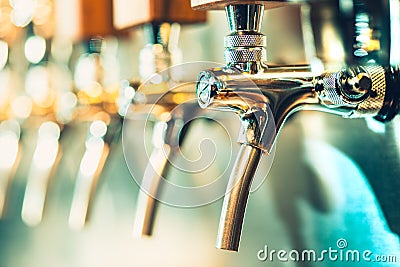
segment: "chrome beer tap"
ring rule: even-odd
[[[307,66],[275,66],[266,64],[265,37],[260,31],[264,5],[259,2],[246,1],[246,5],[235,1],[216,1],[212,4],[208,1],[192,1],[192,7],[207,8],[225,7],[230,33],[225,39],[225,60],[228,66],[202,71],[199,75],[196,91],[199,105],[203,108],[234,112],[241,118],[241,127],[238,140],[241,147],[231,174],[223,203],[217,240],[217,248],[238,251],[245,210],[252,180],[262,155],[270,153],[276,138],[285,120],[293,113],[300,110],[316,110],[339,115],[346,118],[373,117],[388,121],[399,112],[399,68],[383,65],[378,61],[358,61],[357,64],[333,71],[325,71]],[[265,1],[267,7],[276,2]]]
[[[19,164],[19,160],[21,156],[20,146],[19,142],[21,129],[19,123],[14,120],[5,120],[0,123],[0,144],[3,149],[0,155],[0,219],[4,216],[6,208],[8,192],[12,179]]]
[[[133,99],[133,112],[151,115],[154,124],[152,140],[153,148],[143,176],[137,201],[137,207],[133,230],[134,236],[147,236],[152,235],[154,224],[157,205],[162,179],[167,177],[171,164],[179,150],[179,146],[184,140],[188,124],[185,128],[186,131],[180,131],[184,125],[184,110],[181,112],[176,112],[177,108],[181,110],[184,105],[190,105],[194,108],[196,108],[195,102],[184,104],[186,102],[195,99],[195,95],[186,88],[180,88],[170,91],[171,78],[167,72],[161,72],[174,64],[179,63],[176,59],[180,57],[178,48],[169,44],[177,44],[179,33],[179,26],[166,23],[153,23],[145,26],[149,37],[149,44],[144,47],[141,52],[140,71],[143,79],[150,77],[150,81],[140,85],[137,92],[137,96],[142,96],[146,99],[144,102],[137,97]],[[151,61],[147,61],[150,57]]]
[[[105,61],[103,57],[104,40],[100,37],[93,37],[86,43],[88,51],[79,58],[75,73],[75,82],[78,90],[77,95],[80,103],[75,112],[74,119],[69,125],[85,125],[87,128],[87,134],[85,142],[85,151],[81,159],[75,182],[75,186],[73,194],[71,207],[69,215],[69,226],[73,229],[79,230],[84,227],[89,218],[96,190],[100,177],[109,155],[111,146],[120,132],[122,123],[121,118],[117,113],[117,106],[116,106],[118,90],[118,75],[114,75],[106,71]],[[105,85],[105,79],[107,74],[116,79],[108,79],[109,84]],[[118,70],[114,69],[108,69],[110,72]]]

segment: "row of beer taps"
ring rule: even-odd
[[[80,71],[85,68],[84,75],[75,75],[76,91],[72,90],[71,73],[68,68],[68,57],[66,62],[59,62],[54,47],[58,44],[38,33],[34,20],[19,30],[21,35],[26,33],[24,53],[29,65],[26,70],[25,79],[22,89],[14,83],[20,81],[16,64],[11,62],[13,58],[11,53],[1,72],[10,83],[3,83],[4,97],[8,98],[6,103],[2,110],[1,135],[3,145],[2,154],[2,203],[2,212],[6,203],[8,189],[15,171],[19,166],[19,160],[23,153],[21,142],[25,131],[36,130],[37,140],[27,178],[26,186],[21,215],[24,222],[29,225],[38,225],[42,220],[48,186],[62,156],[60,141],[66,129],[72,127],[76,124],[88,124],[88,132],[85,144],[86,150],[81,162],[79,171],[76,178],[76,187],[71,208],[70,225],[76,227],[86,220],[86,215],[92,192],[91,188],[95,183],[107,157],[108,147],[115,133],[115,115],[112,98],[116,93],[115,89],[105,89],[102,73],[102,57],[100,53],[102,39],[91,39],[88,44],[88,51],[79,58],[76,68]],[[6,44],[2,53],[12,52],[15,48]]]
[[[143,177],[137,203],[134,234],[151,236],[163,178],[167,178],[171,161],[178,153],[189,125],[185,120],[186,113],[208,113],[219,117],[218,112],[208,112],[212,109],[237,113],[241,122],[238,141],[241,145],[225,194],[218,233],[217,248],[238,251],[247,202],[253,177],[263,154],[269,155],[273,147],[277,136],[286,119],[295,112],[301,110],[316,110],[339,115],[348,118],[373,117],[382,122],[389,121],[399,113],[400,104],[399,61],[389,52],[396,48],[392,32],[396,21],[394,8],[399,8],[397,0],[252,1],[220,0],[192,0],[192,9],[225,9],[230,32],[225,38],[225,65],[201,71],[197,80],[171,91],[168,85],[170,77],[161,75],[165,69],[180,62],[182,52],[178,49],[179,23],[205,21],[204,13],[195,20],[167,17],[147,21],[144,28],[149,40],[140,53],[138,63],[141,80],[120,80],[115,54],[107,52],[105,38],[93,36],[84,41],[85,49],[71,71],[70,62],[73,47],[57,42],[52,27],[52,1],[38,1],[34,10],[23,11],[18,1],[1,1],[2,14],[9,14],[0,25],[0,80],[0,216],[4,215],[8,191],[23,152],[20,143],[27,128],[37,130],[36,145],[28,175],[21,214],[22,220],[33,227],[42,221],[49,183],[62,157],[60,141],[65,131],[78,125],[86,125],[85,150],[77,171],[69,219],[70,228],[82,229],[88,219],[97,184],[112,148],[120,140],[124,116],[150,116],[153,124],[153,148]],[[266,63],[266,38],[262,33],[261,24],[265,8],[274,8],[295,2],[303,5],[304,27],[311,26],[313,44],[305,43],[311,65],[281,66]],[[20,80],[21,72],[13,61],[14,45],[19,40],[24,39],[25,78],[22,86],[14,83]],[[330,47],[325,36],[328,28],[332,31],[329,42],[338,44],[345,57],[342,62],[334,62],[325,56],[335,48]],[[318,13],[327,9],[333,11],[328,19]],[[145,81],[156,72],[158,81]],[[189,6],[189,0],[183,0],[178,2]],[[178,105],[182,112],[174,112]]]
[[[85,150],[76,173],[75,182],[68,222],[72,229],[82,229],[88,221],[97,185],[110,154],[110,149],[120,141],[124,117],[129,113],[136,118],[142,119],[149,117],[154,126],[153,141],[154,147],[143,180],[143,188],[149,186],[149,192],[139,191],[137,214],[134,229],[135,233],[147,235],[151,234],[157,201],[153,197],[157,196],[160,179],[167,175],[169,161],[179,149],[179,143],[183,142],[184,133],[181,129],[183,119],[182,112],[174,113],[173,110],[179,105],[189,100],[196,106],[194,85],[170,92],[158,103],[159,95],[167,89],[168,75],[157,75],[161,80],[145,82],[147,78],[181,61],[181,52],[177,46],[179,37],[180,25],[170,18],[165,18],[165,22],[152,19],[146,23],[141,22],[133,25],[142,27],[146,41],[138,56],[140,80],[120,79],[115,55],[112,50],[112,38],[105,39],[101,36],[85,35],[83,41],[74,46],[61,38],[60,43],[52,28],[45,35],[39,29],[52,26],[55,21],[50,17],[43,19],[40,24],[32,18],[20,24],[12,20],[13,4],[7,1],[4,5],[10,13],[9,22],[12,28],[4,36],[4,40],[16,30],[22,37],[18,36],[13,40],[4,42],[4,51],[6,58],[2,73],[17,68],[11,62],[13,58],[8,52],[18,50],[19,46],[13,44],[23,39],[25,60],[29,65],[25,80],[25,85],[20,88],[11,86],[4,89],[9,97],[2,108],[1,141],[5,148],[1,155],[3,164],[1,173],[2,211],[5,206],[9,188],[23,152],[21,148],[21,139],[26,129],[35,129],[37,133],[36,146],[29,170],[21,214],[22,219],[28,226],[35,226],[41,223],[44,214],[47,191],[62,156],[61,140],[67,131],[83,125],[87,130],[86,138],[83,144]],[[196,23],[205,21],[205,12],[198,12],[199,16],[186,20],[184,15],[176,20],[186,23]],[[189,1],[176,1],[190,11],[188,15],[193,16]],[[71,59],[76,49],[81,53],[72,67]],[[53,1],[46,1],[50,16],[54,11]],[[169,154],[160,159],[165,149],[169,149]],[[35,12],[41,13],[40,5],[36,4]],[[18,88],[20,92],[17,97],[11,96]],[[104,19],[104,13],[99,13],[97,19]],[[130,35],[124,31],[116,34]],[[158,172],[152,172],[155,165]],[[14,113],[13,107],[18,108]]]

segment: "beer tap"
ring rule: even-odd
[[[179,36],[172,31],[179,31],[179,26],[164,23],[159,25],[153,24],[150,26],[154,35],[151,47],[154,54],[154,61],[150,64],[142,61],[140,68],[143,78],[150,77],[150,79],[138,87],[138,96],[144,95],[146,99],[145,103],[141,102],[138,97],[133,99],[133,112],[149,112],[154,122],[152,140],[153,148],[143,176],[137,201],[137,208],[135,218],[133,233],[137,236],[146,236],[151,235],[153,230],[156,210],[161,190],[162,179],[167,177],[172,163],[179,152],[179,148],[184,142],[190,123],[185,124],[185,117],[188,111],[197,109],[195,103],[190,100],[195,100],[195,95],[190,92],[187,87],[182,87],[168,92],[171,83],[169,75],[161,71],[172,65],[174,61],[174,53],[176,49],[172,50],[168,44],[178,42],[170,37]],[[150,82],[156,78],[160,78],[160,84]],[[142,50],[142,53],[151,48],[148,46]],[[152,76],[149,76],[153,73],[157,73]],[[177,112],[178,108],[182,112]],[[147,107],[151,107],[150,111]]]
[[[75,81],[79,103],[78,107],[74,115],[74,119],[70,124],[77,125],[86,125],[87,129],[87,134],[85,142],[85,151],[81,159],[78,172],[75,179],[75,185],[69,217],[69,226],[74,229],[78,230],[83,228],[89,218],[92,205],[96,189],[103,169],[107,161],[110,152],[110,148],[118,134],[121,128],[122,123],[121,118],[117,113],[118,76],[105,71],[104,49],[105,41],[100,37],[93,37],[87,43],[87,52],[80,57],[77,64],[75,72]],[[107,75],[117,78],[108,80],[109,84],[106,87],[105,82]],[[114,68],[111,72],[119,71]]]
[[[0,214],[0,218],[2,218],[5,212],[7,200],[8,190],[9,187],[18,165],[21,153],[20,148],[19,142],[20,136],[20,126],[18,122],[14,120],[6,120],[0,123],[0,139],[1,147],[3,147],[2,153],[0,153]]]
[[[18,104],[25,102],[26,98],[18,96],[19,90],[19,85],[21,78],[16,70],[19,66],[16,62],[11,60],[11,56],[17,53],[13,47],[22,32],[21,28],[17,27],[12,19],[13,8],[8,1],[0,1],[0,11],[2,15],[0,18],[0,139],[2,150],[0,154],[0,218],[4,217],[7,210],[7,201],[9,189],[11,183],[19,164],[22,153],[22,149],[20,144],[21,130],[21,123],[28,117],[30,112],[29,105],[22,107]]]
[[[50,38],[53,33],[50,23],[38,22],[41,18],[46,22],[51,22],[51,12],[44,14],[37,12],[34,6],[21,3],[10,2],[10,9],[5,8],[2,3],[4,14],[1,31],[6,39],[13,39],[26,28],[27,36],[24,49],[25,56],[30,65],[27,74],[24,91],[14,81],[18,75],[13,74],[12,68],[7,67],[2,73],[2,79],[3,89],[10,90],[9,95],[3,99],[10,105],[4,109],[7,120],[2,123],[2,137],[6,149],[3,156],[8,157],[2,169],[3,180],[2,185],[2,211],[5,200],[5,190],[8,183],[6,177],[10,180],[16,170],[21,153],[21,149],[18,143],[21,133],[31,127],[36,127],[48,119],[52,120],[51,112],[55,95],[50,85],[49,71],[51,67],[47,65],[50,49]],[[38,146],[35,155],[28,177],[28,182],[25,193],[23,205],[22,218],[28,224],[35,224],[41,220],[45,196],[50,175],[45,169],[52,169],[55,162],[51,159],[55,148],[54,156],[58,155],[58,143],[52,143],[43,149],[43,142],[38,142]],[[46,6],[51,10],[52,1],[47,1]],[[59,126],[55,122],[53,126],[59,130]],[[38,1],[38,7],[44,2]],[[51,156],[46,158],[46,152]],[[47,132],[45,128],[40,132]],[[13,12],[13,17],[8,13]],[[4,57],[7,61],[8,66],[8,57]],[[2,52],[8,52],[4,48]],[[42,35],[37,35],[38,31]],[[47,125],[52,124],[50,121]]]
[[[139,70],[141,82],[132,84],[125,88],[132,88],[136,89],[129,112],[134,117],[143,115],[148,116],[153,124],[153,133],[152,140],[153,148],[141,181],[133,230],[133,234],[137,236],[147,236],[152,234],[157,204],[161,189],[161,181],[168,176],[171,163],[179,151],[179,147],[184,141],[188,126],[183,124],[189,110],[185,110],[184,106],[192,106],[196,109],[196,104],[191,100],[195,100],[195,93],[190,90],[190,86],[181,86],[172,90],[172,84],[178,80],[166,69],[181,62],[181,53],[177,46],[181,24],[189,24],[205,22],[205,12],[196,12],[191,9],[189,3],[185,0],[160,1],[147,0],[140,4],[122,0],[114,0],[115,15],[114,24],[118,28],[128,28],[142,25],[147,38],[146,44],[139,54]],[[126,13],[127,8],[133,12]]]
[[[276,66],[266,64],[265,37],[261,32],[261,23],[264,6],[269,7],[285,4],[286,1],[248,1],[244,3],[236,1],[192,1],[192,7],[202,9],[225,8],[230,31],[229,35],[225,37],[225,60],[228,66],[202,71],[199,75],[196,91],[199,105],[203,108],[234,112],[241,118],[241,127],[238,140],[241,147],[231,174],[223,203],[217,240],[217,248],[238,251],[247,201],[253,177],[262,155],[270,153],[278,134],[286,119],[296,111],[305,110],[315,110],[339,115],[346,118],[373,117],[385,121],[394,117],[399,111],[399,68],[383,64],[379,61],[362,60],[341,69],[324,71],[307,66]]]
[[[47,192],[53,173],[57,167],[62,154],[59,142],[65,121],[59,121],[57,117],[56,107],[57,101],[62,94],[58,89],[57,82],[53,76],[58,70],[56,65],[51,62],[52,28],[47,24],[36,25],[34,20],[27,27],[27,38],[25,44],[25,55],[30,64],[26,79],[25,86],[26,95],[32,100],[32,111],[29,118],[26,121],[24,127],[37,130],[37,140],[28,174],[21,214],[22,219],[28,226],[34,226],[38,224],[42,221]]]
[[[17,116],[14,116],[10,103],[15,97],[12,90],[16,77],[15,73],[9,65],[9,47],[8,42],[1,40],[0,45],[1,62],[0,65],[0,80],[1,84],[0,91],[0,146],[3,148],[0,154],[0,219],[4,216],[6,209],[8,190],[17,168],[21,157],[21,147],[19,143],[21,132],[20,123]]]
[[[179,147],[177,134],[182,126],[179,122],[182,118],[165,115],[173,111],[174,103],[153,103],[159,105],[165,111],[160,113],[154,111],[152,112],[155,117],[153,129],[153,149],[144,173],[138,197],[133,232],[137,236],[148,235],[152,234],[159,191],[160,180],[167,176],[170,163],[176,152],[177,147]],[[168,47],[171,35],[171,24],[166,23],[164,24],[149,24],[145,26],[149,37],[149,44],[144,47],[141,52],[141,61],[139,67],[140,72],[143,79],[150,77],[153,73],[158,73],[172,65],[172,52]],[[150,83],[145,93],[139,86],[139,94],[143,93],[149,97],[156,88],[152,89]],[[152,55],[153,58],[150,64],[145,61],[146,53]],[[137,100],[135,109],[145,109],[141,107]],[[160,82],[167,85],[168,80]],[[180,137],[182,141],[184,137],[182,134]],[[146,104],[152,104],[148,100]],[[160,79],[165,79],[161,75]],[[179,28],[174,30],[179,31]]]
[[[46,1],[38,0],[35,5],[25,5],[21,2],[14,3],[13,7],[16,14],[15,22],[21,27],[26,27],[27,35],[24,48],[25,56],[29,63],[25,84],[25,93],[31,104],[31,111],[24,124],[25,129],[35,129],[37,134],[36,145],[28,174],[21,214],[23,221],[30,226],[35,226],[42,221],[47,193],[50,182],[57,167],[62,154],[60,143],[65,127],[72,119],[76,106],[76,97],[72,92],[71,76],[67,66],[70,55],[68,51],[57,52],[56,46],[58,35],[56,34],[55,1]],[[24,10],[31,13],[28,20],[24,20]],[[70,40],[64,40],[64,47],[68,47]]]

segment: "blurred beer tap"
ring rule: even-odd
[[[9,68],[8,57],[9,48],[7,42],[3,41],[0,41],[1,64],[0,77],[1,86],[0,87],[0,147],[2,147],[0,154],[0,219],[4,216],[6,209],[8,190],[17,168],[19,164],[19,160],[21,157],[21,148],[19,143],[21,130],[19,121],[11,114],[10,102],[12,101],[13,95],[12,89],[15,73]]]
[[[195,99],[195,94],[186,86],[181,86],[172,90],[173,80],[178,81],[179,77],[172,77],[175,73],[170,73],[167,68],[181,62],[181,52],[177,46],[179,37],[180,24],[191,24],[205,21],[205,13],[192,11],[187,0],[159,1],[148,0],[141,3],[134,1],[115,0],[114,5],[116,11],[115,24],[119,27],[125,28],[144,24],[143,28],[147,39],[146,44],[140,52],[139,59],[139,71],[142,83],[131,86],[137,89],[135,96],[132,100],[132,112],[133,116],[147,115],[153,123],[153,135],[152,140],[153,148],[141,182],[137,203],[133,232],[134,236],[147,236],[152,234],[158,198],[161,190],[160,186],[162,179],[167,177],[171,163],[179,151],[179,146],[184,140],[189,124],[185,125],[184,119],[189,109],[185,110],[184,106],[190,105],[194,108],[190,112],[197,107],[194,102],[184,103]],[[132,13],[126,14],[127,8],[132,8]]]
[[[69,217],[69,226],[74,229],[78,230],[83,228],[89,217],[94,195],[98,181],[109,154],[109,145],[112,140],[114,132],[110,129],[110,117],[107,113],[100,112],[94,116],[89,124],[89,128],[85,142],[85,151],[80,163],[78,173],[76,177],[75,185]]]
[[[56,106],[59,119],[67,122],[68,129],[86,128],[86,137],[83,145],[84,151],[75,179],[75,184],[69,216],[69,226],[74,229],[80,229],[84,227],[89,217],[96,189],[102,170],[108,159],[110,148],[121,127],[121,121],[118,115],[117,100],[119,86],[119,67],[115,57],[118,47],[118,41],[113,37],[120,33],[112,25],[113,12],[112,7],[112,0],[88,0],[68,1],[54,0],[56,17],[55,28],[61,43],[66,39],[74,43],[74,52],[78,52],[78,58],[76,62],[71,60],[74,92],[64,92]],[[76,107],[69,109],[71,105]]]
[[[5,215],[7,206],[8,190],[19,164],[22,152],[21,147],[19,143],[21,134],[21,129],[20,124],[29,114],[29,106],[21,109],[18,105],[25,101],[18,96],[19,83],[21,80],[16,69],[18,67],[15,61],[11,63],[11,58],[10,54],[14,55],[16,51],[12,47],[16,39],[20,37],[22,30],[14,24],[12,17],[13,8],[8,1],[0,1],[0,93],[0,146],[2,149],[0,153],[0,219]]]
[[[87,126],[87,134],[85,144],[85,151],[81,159],[78,172],[75,181],[75,185],[69,217],[69,224],[72,229],[82,229],[89,218],[95,192],[102,171],[109,155],[110,147],[121,129],[122,123],[121,117],[117,113],[117,106],[118,84],[119,78],[118,69],[114,66],[106,66],[104,47],[106,42],[100,37],[93,37],[87,43],[87,52],[82,55],[79,59],[75,71],[75,82],[79,104],[76,110],[72,124],[82,124]]]
[[[42,11],[37,8],[32,20],[27,26],[27,36],[24,48],[26,58],[30,65],[26,74],[25,87],[26,96],[31,100],[32,106],[32,110],[30,116],[24,123],[23,127],[27,129],[35,129],[37,133],[36,145],[28,174],[21,214],[22,219],[28,226],[34,226],[38,224],[42,221],[48,187],[53,173],[57,166],[62,153],[59,143],[61,133],[65,122],[58,121],[56,113],[56,106],[58,98],[62,93],[57,86],[57,66],[51,62],[51,46],[54,33],[52,22],[53,7],[51,1],[44,2],[39,0],[38,4],[43,4],[48,12],[41,13]]]
[[[261,32],[261,23],[264,7],[275,7],[286,3],[287,1],[209,1],[192,1],[192,7],[202,9],[225,8],[230,31],[229,35],[225,37],[225,60],[228,66],[202,71],[199,75],[196,91],[199,105],[204,108],[234,112],[242,119],[238,142],[242,145],[233,168],[223,204],[217,240],[217,248],[238,251],[246,205],[253,177],[263,153],[268,155],[283,124],[290,115],[299,110],[315,110],[339,115],[346,118],[373,117],[383,121],[391,120],[399,111],[399,68],[390,66],[381,56],[374,57],[372,51],[377,51],[384,54],[388,52],[387,47],[382,43],[373,42],[373,37],[365,25],[365,16],[355,16],[343,23],[341,30],[352,30],[356,32],[356,48],[345,51],[346,55],[358,58],[342,69],[323,71],[323,68],[313,68],[313,66],[275,66],[266,64],[265,37]],[[374,5],[384,10],[384,3],[371,1],[351,1],[351,10],[363,7],[367,4]],[[346,50],[353,46],[354,40],[342,40]],[[381,23],[383,32],[389,32],[385,23]],[[371,42],[365,47],[366,37],[370,37]],[[376,19],[383,18],[383,15],[373,17]],[[375,16],[374,11],[368,15]]]
[[[9,118],[9,103],[12,95],[10,76],[12,74],[8,66],[8,59],[9,47],[7,42],[0,40],[0,47],[1,60],[0,65],[0,79],[1,83],[0,92],[0,146],[4,148],[0,154],[0,209],[0,218],[3,217],[6,204],[7,194],[11,179],[14,175],[15,170],[18,164],[18,155],[20,151],[19,147],[20,129],[18,122]]]
[[[0,218],[4,216],[7,201],[8,189],[10,185],[12,179],[14,175],[20,159],[21,151],[19,143],[20,135],[20,126],[18,122],[14,120],[5,120],[0,123],[0,146],[3,148],[0,154]]]
[[[144,26],[145,31],[148,36],[148,43],[140,52],[139,70],[143,81],[147,78],[160,80],[159,82],[143,84],[138,89],[138,96],[142,95],[146,98],[145,105],[141,107],[139,97],[133,99],[134,108],[134,112],[142,112],[146,113],[146,106],[150,107],[155,104],[158,107],[150,111],[154,121],[152,142],[153,148],[147,165],[144,174],[137,201],[137,207],[133,231],[134,235],[139,236],[152,234],[157,206],[157,200],[160,190],[160,180],[167,176],[170,163],[179,147],[178,138],[183,140],[183,133],[178,137],[179,131],[183,126],[182,119],[172,114],[173,108],[181,103],[171,103],[168,101],[158,102],[156,95],[160,96],[168,90],[169,77],[163,77],[160,71],[166,69],[172,65],[174,55],[169,48],[169,43],[178,42],[172,38],[179,36],[179,26],[166,23],[152,23]],[[176,34],[170,34],[175,31]]]

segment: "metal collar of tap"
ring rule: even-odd
[[[248,5],[230,5],[225,8],[230,30],[230,34],[225,37],[225,46],[224,59],[228,66],[234,66],[246,73],[253,73],[251,74],[262,72],[265,67],[263,64],[267,58],[266,47],[266,38],[260,31],[263,16],[264,6],[255,4]]]

